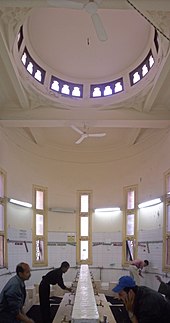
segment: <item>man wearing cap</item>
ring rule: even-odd
[[[166,323],[170,322],[170,305],[161,294],[156,291],[145,286],[137,286],[135,282],[132,277],[128,276],[122,276],[119,280],[118,284],[113,288],[113,292],[118,293],[119,297],[124,303],[129,315],[131,322],[136,323]]]

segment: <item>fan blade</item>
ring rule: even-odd
[[[96,33],[100,41],[106,41],[108,39],[107,36],[107,35],[102,22],[99,15],[96,13],[92,14],[91,16],[94,26]]]
[[[83,9],[84,5],[80,2],[73,1],[69,0],[48,0],[47,2],[49,6],[61,8],[76,9]]]
[[[82,135],[84,134],[84,132],[80,130],[80,129],[73,125],[70,127],[77,132]]]
[[[107,134],[105,133],[97,133],[99,134],[95,133],[97,134],[88,134],[88,137],[103,137]]]
[[[87,135],[85,134],[81,136],[75,143],[76,144],[80,144],[86,137],[87,139]]]

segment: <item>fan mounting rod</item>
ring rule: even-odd
[[[85,9],[90,15],[91,13],[91,15],[96,13],[98,8],[98,7],[97,3],[92,0],[91,1],[89,0],[89,2],[85,5]]]

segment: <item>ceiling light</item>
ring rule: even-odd
[[[30,208],[32,207],[32,203],[31,205],[30,203],[17,200],[10,198],[9,201],[11,203],[22,206]]]
[[[155,199],[141,203],[137,206],[140,208],[142,208],[152,206],[158,204],[162,202],[160,198],[157,198]]]

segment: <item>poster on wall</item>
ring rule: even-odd
[[[75,234],[71,233],[68,233],[67,236],[67,242],[70,243],[75,243]]]

